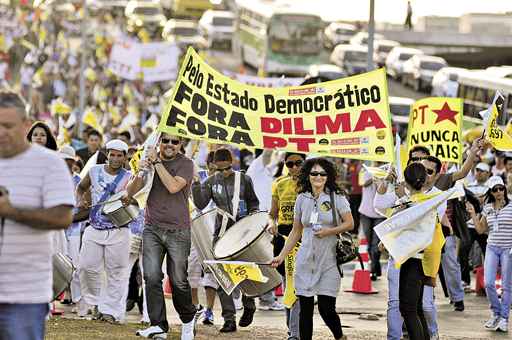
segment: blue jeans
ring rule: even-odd
[[[512,255],[510,254],[511,248],[504,248],[487,244],[484,266],[484,273],[486,294],[491,306],[491,309],[494,315],[508,320],[510,311],[511,301],[512,269]],[[498,296],[495,284],[496,275],[498,270],[499,265],[501,268],[501,274],[503,294],[502,295],[501,302]]]
[[[6,304],[0,303],[0,340],[20,339],[27,340],[43,340],[45,331],[45,319],[49,311],[49,307],[47,303],[37,304]]]
[[[464,300],[464,290],[462,285],[461,274],[461,266],[457,258],[456,245],[456,236],[447,236],[444,248],[444,252],[442,255],[442,267],[445,278],[448,291],[450,298],[453,302],[459,302]]]
[[[167,272],[171,284],[172,292],[172,299],[175,309],[183,323],[187,323],[193,320],[196,312],[195,306],[192,304],[191,289],[188,280],[188,258],[190,253],[191,243],[191,232],[189,228],[165,228],[152,225],[146,225],[143,231],[143,260],[144,276],[147,298],[148,313],[152,326],[159,326],[166,332],[170,329],[166,317],[166,309],[162,285],[163,276],[162,269],[163,260],[165,255],[167,262]]]

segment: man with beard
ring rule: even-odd
[[[145,180],[145,174],[153,167],[155,172],[145,211],[145,226],[143,232],[143,259],[144,277],[146,288],[148,313],[151,323],[149,328],[137,331],[137,336],[165,339],[169,330],[169,326],[166,315],[166,309],[162,286],[163,273],[161,268],[165,255],[167,260],[167,273],[171,283],[173,295],[173,304],[182,322],[181,340],[192,340],[194,336],[195,317],[196,309],[192,302],[191,288],[188,281],[187,268],[191,245],[191,225],[188,199],[194,170],[194,166],[192,161],[180,153],[182,146],[182,139],[176,136],[163,133],[159,142],[159,153],[154,148],[149,150],[147,160],[141,162],[139,174],[132,179],[128,185],[125,199],[129,199],[143,188]]]
[[[92,307],[93,318],[113,323],[124,321],[126,305],[122,299],[124,291],[127,287],[127,273],[129,269],[129,230],[126,226],[118,227],[111,222],[109,218],[102,213],[103,206],[99,203],[109,200],[112,195],[124,189],[130,177],[130,172],[124,169],[124,165],[128,148],[127,144],[119,140],[112,140],[106,144],[107,154],[107,164],[95,165],[79,183],[77,189],[77,195],[80,199],[82,206],[88,206],[84,195],[90,188],[92,203],[89,220],[90,226],[85,229],[82,241],[82,246],[79,257],[79,273],[82,296],[80,311],[80,315],[85,316],[88,309]],[[102,285],[105,272],[106,276],[106,292],[102,294]]]

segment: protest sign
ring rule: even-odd
[[[179,55],[179,48],[174,44],[168,42],[146,43],[141,43],[135,42],[129,39],[118,39],[114,44],[110,55],[109,66],[113,73],[124,79],[135,80],[142,71],[144,82],[166,81],[175,79],[177,74],[177,66]]]
[[[179,135],[188,138],[206,140],[213,143],[232,144],[242,147],[274,149],[278,148],[287,151],[321,154],[325,156],[392,162],[394,156],[385,71],[382,69],[351,77],[328,82],[297,87],[273,88],[263,88],[245,85],[221,74],[205,63],[193,49],[189,48],[185,57],[172,95],[163,112],[159,127],[160,131]]]
[[[512,151],[512,138],[507,132],[500,128],[497,124],[498,117],[504,114],[504,102],[505,98],[500,92],[496,92],[495,96],[491,105],[488,110],[481,112],[482,117],[484,122],[485,132],[487,138],[495,149],[502,151]]]
[[[235,285],[236,286],[240,283],[245,280],[251,280],[257,282],[265,283],[268,282],[268,278],[264,276],[261,270],[257,264],[253,262],[233,261],[206,260],[202,263],[207,264],[218,264],[222,265],[225,271]]]
[[[411,109],[409,120],[407,140],[407,150],[411,149],[414,145],[423,145],[428,147],[432,150],[433,154],[443,162],[447,162],[462,163],[462,157],[461,130],[463,118],[463,100],[459,98],[447,98],[426,98],[416,101]]]

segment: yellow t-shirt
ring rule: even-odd
[[[273,182],[272,189],[272,198],[278,202],[278,224],[281,225],[285,224],[289,225],[293,224],[294,216],[294,209],[295,203],[297,196],[297,182],[290,176],[284,176],[277,179]]]

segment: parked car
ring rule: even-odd
[[[409,117],[411,108],[415,101],[414,99],[405,97],[397,97],[389,96],[389,106],[392,119],[393,128],[400,134],[402,140],[405,140],[407,135],[407,130],[409,121]]]
[[[356,45],[346,44],[337,45],[331,54],[330,61],[341,68],[345,71],[347,75],[352,75],[362,73],[367,71],[367,58],[368,50],[367,46]]]
[[[324,44],[325,48],[330,49],[339,44],[347,44],[357,31],[357,29],[354,25],[342,23],[333,22],[326,27],[324,31]]]
[[[374,49],[374,60],[375,64],[379,67],[381,67],[385,66],[386,60],[387,57],[390,51],[395,47],[400,46],[400,43],[396,41],[390,40],[379,40],[375,42]]]
[[[227,49],[231,49],[232,39],[234,31],[234,21],[235,17],[233,13],[228,11],[224,11],[206,10],[199,21],[199,30],[206,42],[206,46],[209,48],[218,47],[223,47]]]
[[[143,28],[152,33],[157,32],[163,28],[167,21],[160,3],[155,1],[130,1],[125,9],[125,14],[127,26],[127,32],[136,33]]]
[[[326,81],[333,80],[346,77],[347,75],[342,68],[336,65],[330,64],[315,64],[310,66],[307,73],[305,77],[307,79],[312,78],[316,78],[322,81]]]
[[[196,49],[202,49],[205,45],[205,41],[203,37],[199,34],[198,25],[195,21],[185,20],[170,19],[165,25],[162,32],[162,39],[167,41],[176,43],[180,49],[185,50],[190,46]]]
[[[97,11],[112,11],[125,10],[125,9],[129,2],[128,0],[87,0],[86,2],[88,10]]]
[[[358,32],[350,39],[349,43],[355,45],[367,45],[368,37],[368,32]],[[375,33],[374,36],[374,43],[378,40],[383,40],[386,38],[381,34]]]
[[[487,67],[485,71],[488,73],[500,78],[512,78],[512,66],[504,65],[502,66],[495,66]]]
[[[447,66],[447,62],[442,58],[434,56],[422,55],[415,55],[405,62],[403,66],[402,78],[402,82],[404,85],[413,87],[415,91],[421,91],[425,90],[430,91],[434,74],[442,68]]]
[[[391,77],[397,80],[401,79],[403,63],[415,55],[420,55],[424,54],[422,50],[412,48],[402,47],[398,46],[393,48],[389,53],[386,59],[386,64],[385,62],[387,74]]]
[[[467,70],[462,68],[448,67],[442,67],[434,76],[432,82],[432,88],[431,92],[432,96],[447,97],[457,97],[458,84],[458,80],[459,74],[466,72]]]

